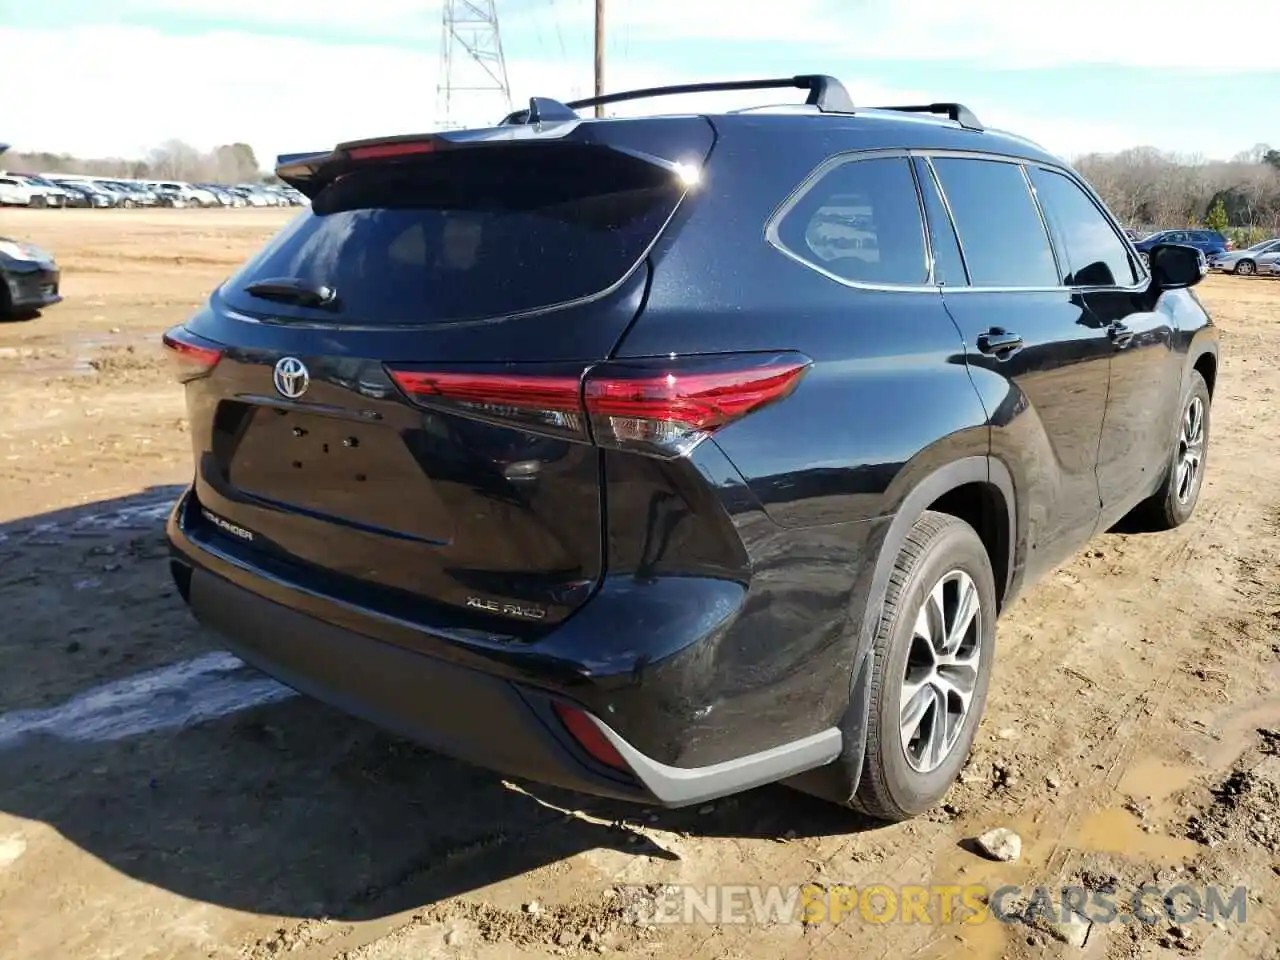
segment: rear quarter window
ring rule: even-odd
[[[917,285],[928,281],[928,266],[920,204],[909,160],[905,157],[880,157],[863,159],[851,158],[836,164],[811,183],[786,209],[770,231],[772,241],[795,259],[837,279],[870,284]]]
[[[237,310],[332,322],[385,325],[424,325],[519,314],[569,303],[604,292],[625,278],[648,251],[676,209],[685,189],[670,170],[620,152],[597,147],[545,146],[449,151],[412,162],[375,164],[346,174],[317,194],[309,208],[223,286],[223,295]],[[294,278],[335,288],[340,307],[336,314],[251,297],[243,288],[257,280]]]

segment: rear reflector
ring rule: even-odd
[[[669,459],[684,456],[717,430],[792,393],[811,364],[811,359],[795,353],[762,353],[611,361],[596,365],[577,375],[542,376],[528,373],[435,371],[389,368],[390,376],[409,397],[420,403],[617,448]]]
[[[620,754],[589,715],[575,707],[556,701],[554,708],[557,715],[575,741],[591,756],[600,763],[619,770],[629,770],[628,766]]]
[[[170,358],[176,379],[183,383],[207,374],[217,365],[223,354],[222,347],[193,334],[180,326],[171,329],[162,335],[162,344]]]

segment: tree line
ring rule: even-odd
[[[171,139],[149,151],[144,158],[83,158],[65,154],[12,151],[0,157],[0,168],[18,171],[79,174],[112,178],[221,183],[229,184],[274,181],[274,176],[264,175],[251,145],[240,142],[218,146],[208,151],[201,151],[181,140]]]
[[[1116,216],[1130,228],[1148,230],[1210,225],[1232,236],[1238,243],[1280,235],[1280,151],[1264,143],[1227,161],[1207,161],[1200,157],[1166,153],[1150,147],[1138,147],[1112,154],[1090,154],[1075,158],[1074,167],[1091,183]]]
[[[1208,161],[1201,157],[1164,152],[1152,147],[1136,147],[1112,154],[1092,153],[1075,158],[1074,167],[1089,180],[1113,212],[1129,227],[1145,230],[1208,225],[1231,234],[1238,243],[1280,234],[1280,150],[1261,143],[1227,161]],[[0,162],[7,169],[144,179],[229,183],[275,181],[273,175],[263,173],[251,145],[238,142],[203,151],[174,138],[153,149],[143,158],[79,158],[66,154],[10,152]]]

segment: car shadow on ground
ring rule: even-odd
[[[720,801],[712,809],[653,810],[528,784],[508,784],[495,774],[429,752],[309,699],[293,694],[228,655],[193,621],[169,583],[161,522],[178,490],[155,487],[145,495],[0,525],[0,593],[7,599],[7,627],[0,642],[0,811],[51,825],[66,839],[129,877],[199,901],[256,913],[360,920],[420,907],[597,848],[662,859],[676,857],[632,825],[702,837],[765,838],[844,834],[876,824],[778,785]]]
[[[0,323],[15,323],[31,321],[38,319],[43,315],[41,310],[36,309],[23,308],[15,310],[7,310],[0,309]]]

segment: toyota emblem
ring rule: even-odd
[[[308,369],[302,361],[294,357],[286,357],[279,360],[275,366],[273,376],[274,385],[278,392],[283,396],[290,399],[297,399],[305,393],[309,385],[310,377]]]

